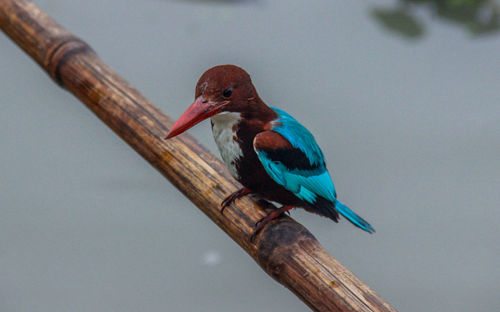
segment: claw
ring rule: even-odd
[[[250,236],[250,242],[253,243],[254,243],[257,233],[258,232],[253,231],[255,232]]]
[[[255,223],[255,229],[253,233],[250,237],[250,242],[254,243],[254,240],[260,231],[270,222],[285,212],[288,212],[294,206],[288,205],[281,207],[280,209],[274,210],[271,212],[266,216],[262,218]]]
[[[251,190],[245,187],[244,187],[231,194],[222,201],[221,206],[221,213],[222,215],[224,211],[227,206],[228,206],[237,199],[243,196],[247,195],[251,193]]]
[[[266,218],[262,218],[256,222],[254,226],[256,228],[258,228],[258,226],[263,220],[264,219]]]

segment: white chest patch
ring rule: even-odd
[[[236,161],[244,155],[237,141],[233,140],[237,137],[236,129],[232,130],[241,118],[240,113],[223,112],[211,118],[212,128],[214,138],[220,152],[222,158],[229,170],[231,174],[235,179],[239,178],[236,166]]]

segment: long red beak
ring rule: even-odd
[[[175,123],[169,131],[165,139],[169,139],[178,135],[184,132],[200,122],[217,114],[221,112],[222,108],[227,102],[227,101],[219,103],[207,101],[200,95],[187,110],[183,114]]]

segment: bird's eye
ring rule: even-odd
[[[223,96],[227,98],[231,96],[232,94],[232,88],[227,88],[229,89],[225,89],[223,92]]]

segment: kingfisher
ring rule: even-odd
[[[266,105],[259,96],[248,73],[240,67],[233,65],[219,65],[209,69],[200,77],[195,90],[195,101],[181,116],[167,133],[166,140],[175,137],[202,121],[210,118],[213,135],[222,158],[230,173],[243,187],[223,200],[221,204],[221,212],[235,200],[249,194],[254,194],[268,201],[279,203],[281,208],[274,210],[257,222],[252,238],[271,221],[294,207],[299,207],[338,222],[340,214],[357,227],[369,233],[375,232],[374,228],[366,221],[337,199],[335,188],[326,166],[323,154],[311,133],[295,119],[283,110]]]

